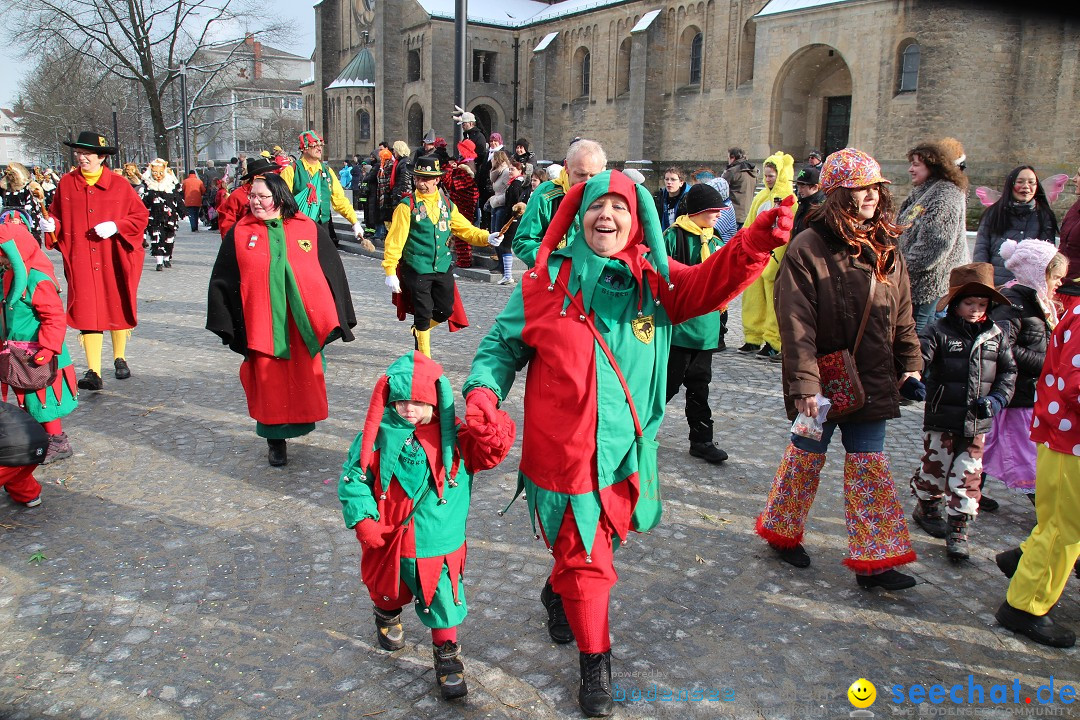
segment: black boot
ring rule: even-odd
[[[286,440],[282,439],[267,439],[269,449],[268,454],[268,461],[270,466],[275,467],[283,466],[287,464],[287,451]]]
[[[566,644],[574,641],[574,635],[566,617],[561,597],[553,589],[548,581],[542,591],[540,600],[548,612],[547,628],[552,641],[559,644]]]
[[[880,573],[871,575],[857,574],[856,576],[857,584],[864,589],[871,589],[875,587],[879,587],[887,591],[893,591],[905,589],[912,587],[917,584],[915,578],[902,573],[894,569],[890,569]]]
[[[966,528],[969,516],[963,515],[957,516],[950,516],[948,522],[949,531],[946,541],[947,554],[950,560],[957,561],[967,560],[970,556],[968,545],[968,540]]]
[[[689,454],[694,457],[700,458],[712,464],[719,464],[728,459],[728,454],[717,446],[714,442],[690,442]]]
[[[581,676],[579,692],[579,705],[587,717],[606,717],[612,714],[614,708],[613,704],[610,659],[612,654],[608,651],[601,653],[579,653],[579,659]]]
[[[1012,578],[1015,573],[1023,553],[1022,549],[1018,547],[1013,549],[999,553],[995,557],[995,563],[1006,577]]]
[[[913,513],[912,517],[919,526],[930,535],[937,538],[945,538],[948,533],[948,526],[941,514],[941,499],[927,500],[918,499],[918,503]]]
[[[464,697],[468,692],[464,676],[464,667],[460,657],[460,649],[458,644],[448,640],[441,646],[433,647],[434,666],[437,683],[443,700],[450,700]]]
[[[374,614],[379,646],[388,651],[396,651],[405,646],[403,628],[400,616],[401,610],[389,611],[374,607]]]
[[[1018,609],[1014,608],[1005,601],[994,615],[999,624],[1015,633],[1021,634],[1040,644],[1060,648],[1069,648],[1075,644],[1075,632],[1055,624],[1048,615],[1037,616]]]

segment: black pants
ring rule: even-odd
[[[698,350],[672,346],[668,362],[667,401],[671,400],[678,392],[681,386],[685,386],[686,416],[689,427],[689,441],[707,443],[713,441],[713,425],[709,403],[709,389],[712,373],[712,350]]]
[[[339,245],[339,241],[334,225],[332,217],[331,219],[325,223],[320,223],[327,231],[331,240],[336,247],[340,246]]]
[[[405,263],[398,267],[402,287],[412,295],[414,327],[421,331],[430,329],[432,319],[437,323],[447,320],[453,311],[455,285],[451,268],[442,273],[431,273],[419,274]]]

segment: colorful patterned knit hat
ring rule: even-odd
[[[310,146],[318,144],[324,144],[323,139],[313,130],[307,130],[299,135],[299,149],[302,150]]]
[[[848,147],[830,154],[823,163],[820,174],[820,183],[827,194],[839,187],[856,189],[880,183],[892,184],[882,176],[879,163],[869,155],[859,150]]]

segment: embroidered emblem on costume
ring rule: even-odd
[[[654,320],[652,315],[633,318],[631,323],[633,332],[638,340],[646,344],[650,344],[654,336]]]
[[[255,247],[258,237],[256,234],[251,234],[247,248],[251,249]]]
[[[300,248],[306,252],[310,252],[313,246],[311,241],[307,239],[300,239],[297,241]]]
[[[955,339],[950,339],[947,341],[946,348],[947,352],[962,352],[964,348],[964,344],[963,340]]]
[[[104,147],[105,147],[107,143],[105,138],[101,136],[98,137],[99,145],[99,146]]]
[[[440,232],[446,232],[448,229],[447,223],[445,219],[440,221],[438,227]]]

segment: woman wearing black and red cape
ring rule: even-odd
[[[256,433],[268,441],[270,466],[287,464],[286,440],[312,431],[316,422],[329,417],[321,349],[334,340],[352,341],[356,322],[347,281],[339,255],[325,231],[300,212],[285,182],[275,175],[269,174],[253,178],[249,201],[250,214],[243,216],[224,238],[209,282],[207,328],[219,336],[232,350],[245,356],[239,375],[248,399],[249,414],[256,420]]]

